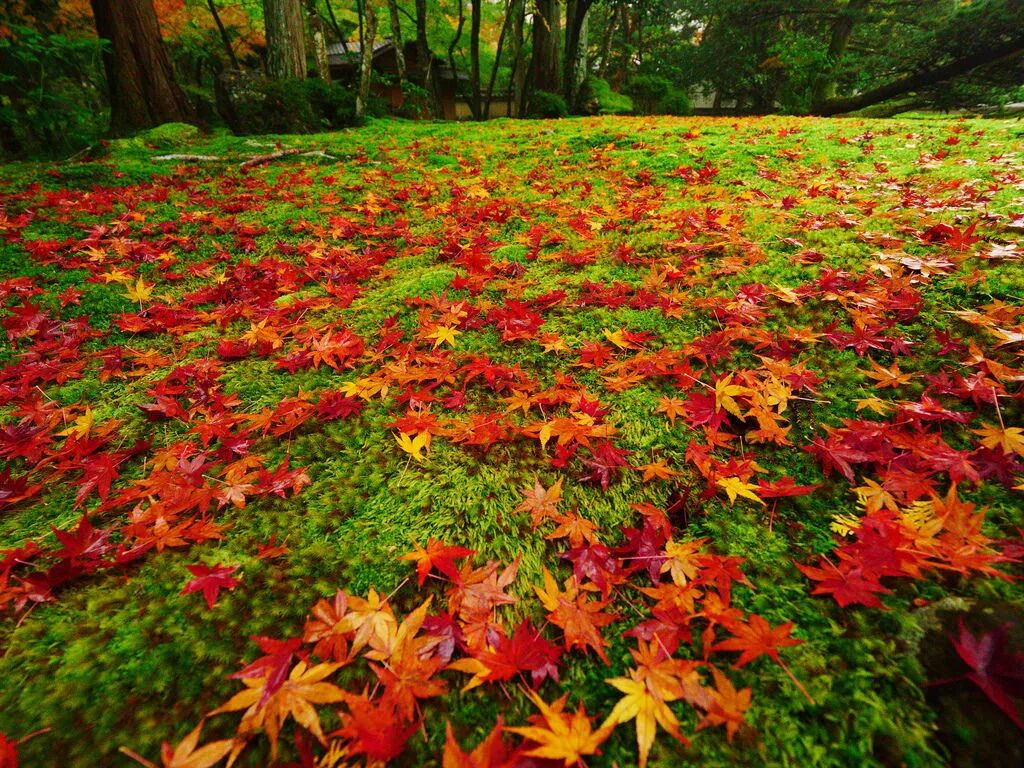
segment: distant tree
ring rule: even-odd
[[[470,86],[471,90],[469,104],[474,119],[479,120],[483,118],[481,102],[480,43],[481,17],[482,13],[481,0],[470,0],[471,10],[470,55]]]
[[[318,10],[316,0],[305,0],[305,9],[309,23],[311,47],[318,77],[326,83],[330,83],[331,79],[324,27],[324,23]]]
[[[267,75],[273,79],[296,78],[305,78],[307,73],[303,18],[299,0],[263,0],[263,8],[267,47]]]
[[[110,42],[103,54],[111,111],[111,133],[118,135],[168,122],[198,122],[196,113],[176,81],[174,71],[164,45],[152,0],[134,0],[128,3],[117,0],[90,0],[98,36]]]
[[[372,77],[373,55],[377,29],[377,18],[374,0],[364,0],[361,4],[361,16],[362,22],[360,74],[359,84],[356,99],[356,118],[361,119],[365,116],[367,104],[369,99]]]

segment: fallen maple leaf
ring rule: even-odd
[[[583,756],[600,754],[599,747],[608,737],[614,728],[614,724],[606,724],[594,731],[582,704],[572,716],[564,714],[564,707],[569,694],[564,695],[550,706],[535,692],[527,690],[527,694],[540,711],[540,715],[530,716],[534,726],[506,728],[510,732],[518,734],[539,745],[525,752],[526,756],[552,760],[561,760],[566,767],[581,763]]]
[[[431,440],[431,436],[429,432],[422,432],[411,438],[406,432],[401,432],[396,436],[396,440],[401,449],[407,453],[415,460],[420,463],[425,462],[425,457],[422,452],[429,449]]]
[[[680,733],[678,720],[666,702],[676,698],[662,691],[652,690],[649,682],[644,680],[638,670],[632,670],[629,678],[621,677],[609,679],[605,681],[626,695],[617,703],[603,725],[615,726],[635,718],[636,735],[639,752],[639,767],[645,768],[658,725],[684,744],[689,744],[688,740]]]
[[[436,569],[452,580],[458,579],[459,569],[453,561],[474,555],[475,551],[460,546],[446,545],[438,539],[430,538],[425,549],[414,543],[414,551],[402,555],[398,560],[415,562],[418,579],[418,586],[422,586],[431,570]]]
[[[210,610],[214,607],[221,589],[232,590],[241,583],[238,579],[233,578],[231,574],[236,572],[239,566],[222,566],[218,563],[211,567],[199,564],[186,566],[189,571],[195,577],[187,583],[180,593],[182,595],[188,594],[198,591],[202,591]]]
[[[1013,698],[1024,698],[1024,654],[1010,650],[1008,646],[1010,624],[1004,624],[986,633],[976,636],[967,629],[960,617],[957,636],[950,638],[957,653],[969,668],[969,672],[961,676],[931,682],[929,685],[937,685],[964,679],[971,681],[1019,728],[1024,730],[1024,721]]]

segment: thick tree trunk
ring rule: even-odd
[[[533,53],[530,82],[531,90],[542,90],[556,93],[560,92],[562,83],[559,51],[560,31],[561,0],[536,0],[533,18]]]
[[[309,22],[310,35],[317,75],[324,82],[329,84],[331,80],[323,19],[321,17],[317,8],[316,0],[305,0],[306,11]]]
[[[295,78],[305,78],[307,73],[303,20],[299,0],[263,0],[264,17],[267,45],[267,64],[268,76],[274,79]]]
[[[152,0],[136,0],[132,2],[121,2],[117,0],[91,0],[98,36],[111,42],[103,54],[111,107],[111,133],[118,135],[168,122],[199,122],[196,114],[175,79],[173,68],[164,46]]]
[[[979,67],[1011,61],[1024,55],[1024,31],[1018,31],[1014,38],[998,46],[956,59],[940,66],[922,70],[856,96],[831,100],[812,110],[812,114],[830,116],[858,110],[900,95],[938,84],[969,72]]]
[[[406,79],[406,68],[400,20],[397,0],[388,0],[392,40],[395,49],[397,75],[400,83]]]
[[[359,87],[356,100],[356,117],[360,119],[365,116],[366,106],[369,99],[372,76],[373,52],[377,28],[377,18],[372,0],[364,0],[363,16],[364,16]]]
[[[434,58],[429,46],[427,35],[427,0],[415,0],[416,47],[418,66],[423,74],[423,81],[422,86],[429,92],[430,110],[433,117],[438,118],[443,117],[443,110],[440,99],[437,73],[434,64]]]
[[[233,50],[229,35],[223,24],[215,4],[213,0],[207,0],[207,5],[217,28],[232,67],[236,70],[240,69],[239,63]]]
[[[470,57],[470,80],[471,90],[470,107],[474,120],[482,120],[481,97],[480,52],[481,5],[482,0],[470,0],[471,10]]]
[[[565,45],[563,61],[563,89],[566,101],[571,111],[577,111],[579,89],[582,82],[581,71],[585,77],[585,51],[582,63],[580,54],[586,25],[587,15],[594,0],[567,0],[565,26]]]
[[[526,9],[525,0],[513,0],[514,9],[513,13],[513,56],[509,111],[510,116],[522,117],[524,113],[524,96],[526,88],[527,68],[523,53],[525,41],[525,17]]]
[[[812,107],[823,104],[835,97],[837,68],[840,60],[847,49],[848,43],[855,25],[860,16],[871,0],[850,0],[837,17],[832,26],[826,66],[816,79],[813,87],[811,101]]]

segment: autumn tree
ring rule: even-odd
[[[176,81],[172,65],[164,46],[152,0],[139,0],[129,3],[112,0],[91,0],[98,37],[110,42],[103,54],[111,111],[111,133],[119,135],[168,122],[197,122],[196,113]]]
[[[365,116],[366,106],[369,99],[372,75],[373,53],[377,28],[377,18],[374,0],[363,0],[362,7],[362,25],[360,74],[358,90],[356,98],[356,116],[360,119]]]
[[[263,0],[264,17],[267,45],[267,73],[272,79],[303,78],[307,75],[303,18],[299,0]]]

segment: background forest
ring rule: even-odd
[[[908,108],[999,110],[1022,96],[1024,37],[1021,0],[708,0],[142,0],[131,4],[98,0],[12,0],[0,12],[0,151],[8,155],[66,154],[90,145],[111,129],[118,135],[172,120],[211,127],[227,122],[236,133],[303,132],[354,124],[368,114],[413,117],[554,117],[576,114],[792,113],[837,114],[869,107],[888,115]],[[405,68],[403,60],[384,73],[370,56],[361,55],[397,39],[397,49],[431,66]],[[460,109],[449,115],[441,104],[439,77],[446,72]],[[342,74],[332,79],[328,51],[334,49]],[[390,101],[379,96],[389,86],[404,95]]]

